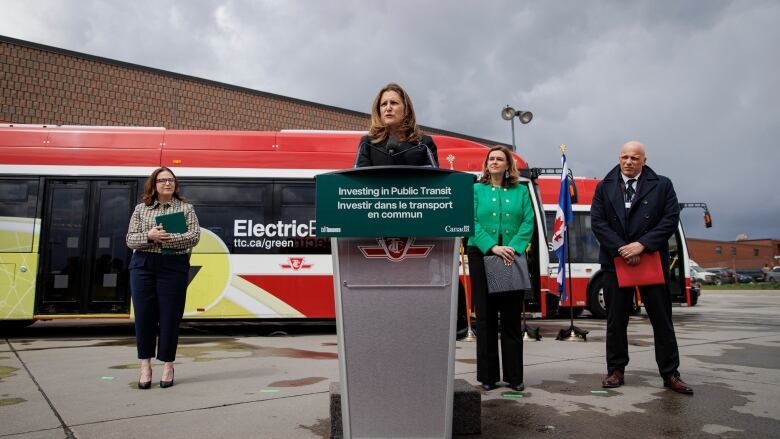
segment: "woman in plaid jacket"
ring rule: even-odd
[[[160,387],[167,388],[174,384],[174,362],[177,348],[180,322],[183,315],[190,264],[189,260],[192,248],[198,243],[200,236],[199,223],[193,207],[179,193],[179,183],[172,171],[165,166],[155,170],[145,182],[143,202],[137,205],[131,217],[126,241],[128,246],[134,250],[129,266],[131,292],[134,311],[138,356],[141,361],[141,369],[138,386],[141,390],[151,388],[152,373],[151,358],[156,354],[156,358],[164,363]],[[183,212],[187,231],[180,233],[168,233],[156,217],[177,212]]]

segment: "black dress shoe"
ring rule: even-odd
[[[510,384],[509,387],[514,391],[520,392],[524,390],[525,388],[524,384],[522,383],[518,383],[520,384]]]
[[[172,370],[171,373],[171,380],[169,381],[165,381],[161,380],[160,383],[160,388],[168,388],[173,386],[174,384],[174,370]]]
[[[664,380],[664,386],[674,391],[679,393],[692,395],[694,393],[692,388],[684,382],[677,376],[673,376],[669,377]]]
[[[486,391],[490,391],[497,388],[497,387],[496,383],[482,383],[481,386],[482,389]]]

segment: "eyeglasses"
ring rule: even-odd
[[[156,183],[161,184],[174,184],[176,181],[176,179],[172,178],[158,178],[160,179],[156,179]]]

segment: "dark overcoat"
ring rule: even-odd
[[[602,268],[614,269],[614,258],[619,256],[618,249],[623,246],[632,242],[639,242],[645,246],[645,252],[659,251],[664,269],[667,273],[670,262],[668,241],[677,229],[679,221],[679,205],[671,180],[654,172],[650,167],[644,165],[637,184],[637,192],[629,209],[625,208],[624,195],[624,186],[619,166],[615,166],[597,186],[593,199],[591,209],[592,230],[600,244],[599,262]]]

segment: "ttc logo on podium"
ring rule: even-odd
[[[366,258],[382,258],[387,259],[393,262],[400,262],[408,258],[426,258],[435,245],[414,245],[415,238],[377,238],[378,246],[358,246],[361,251]]]

